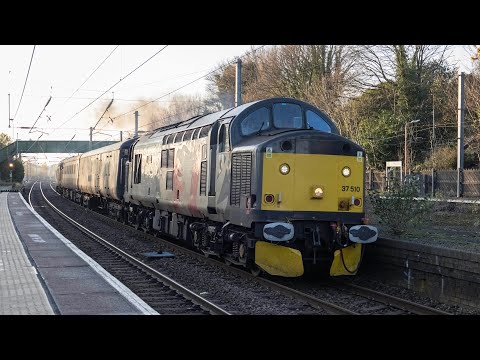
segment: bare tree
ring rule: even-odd
[[[4,133],[0,133],[0,149],[6,146],[12,142],[10,137],[8,135]]]
[[[351,115],[351,109],[345,109],[349,99],[357,93],[353,85],[360,68],[356,61],[358,47],[341,45],[282,45],[252,53],[244,58],[243,63],[242,95],[245,102],[274,97],[291,97],[309,102],[329,113],[339,126],[342,132],[351,125],[347,117]],[[234,65],[228,65],[220,72],[210,77],[209,91],[217,109],[233,106],[234,101],[235,71]]]
[[[233,107],[235,103],[234,95],[235,93],[236,69],[236,65],[230,61],[225,61],[218,65],[219,70],[207,77],[207,91],[208,95],[205,101],[208,109],[212,112]],[[258,66],[259,60],[269,51],[264,49],[256,49],[252,48],[246,55],[242,56],[242,97],[244,102],[247,102],[260,99],[254,97],[256,83],[258,72]]]

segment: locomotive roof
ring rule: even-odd
[[[120,141],[116,143],[109,145],[93,150],[81,154],[81,156],[90,156],[110,151],[121,149],[129,148],[130,144],[138,138],[131,138],[120,142]]]
[[[61,160],[60,163],[65,163],[74,161],[78,160],[78,158],[85,156],[90,156],[110,151],[120,149],[130,148],[129,147],[133,141],[134,141],[139,138],[132,138],[126,140],[109,145],[93,150],[68,158]]]
[[[288,102],[298,104],[302,106],[312,107],[312,105],[292,98],[278,97],[276,98],[272,98],[246,103],[239,106],[204,115],[198,115],[183,121],[173,124],[167,125],[152,131],[140,137],[139,143],[147,143],[151,141],[156,141],[158,137],[161,137],[169,134],[213,124],[218,120],[224,118],[236,117],[245,111],[248,111],[251,107],[255,107],[255,108],[273,103]],[[326,118],[335,126],[333,122],[324,112],[320,110],[324,118]]]
[[[71,157],[63,159],[59,162],[59,164],[63,163],[64,164],[69,163],[75,161],[77,161],[80,157],[80,155],[76,155]]]

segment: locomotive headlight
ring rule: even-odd
[[[312,185],[310,188],[310,195],[312,199],[323,199],[324,195],[324,186],[322,185],[318,185]]]
[[[280,165],[279,171],[280,169],[281,174],[286,175],[290,172],[290,166],[288,164],[284,163],[285,164]]]
[[[342,170],[342,174],[345,178],[346,177],[350,176],[351,172],[351,169],[349,167],[345,166]]]
[[[323,193],[324,195],[323,189],[321,187],[317,187],[314,189],[313,196],[316,198],[323,198]]]

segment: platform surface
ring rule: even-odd
[[[0,314],[56,314],[69,315],[158,314],[121,283],[54,229],[27,204],[19,193],[0,193],[0,222],[2,226],[0,233],[1,262],[0,267],[0,299],[7,298],[8,302],[1,301]],[[2,276],[2,267],[10,269]]]
[[[30,262],[13,225],[7,205],[7,192],[0,193],[0,315],[49,315],[54,313],[34,266]],[[20,200],[17,194],[12,195],[18,198],[14,203],[18,204]]]

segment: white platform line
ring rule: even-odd
[[[61,234],[47,222],[32,208],[28,204],[20,193],[17,194],[27,206],[27,208],[55,235],[68,247],[81,258],[86,262],[102,277],[134,306],[145,315],[159,315],[159,313],[153,309],[117,279],[108,272],[100,265],[79,249],[70,241]]]

